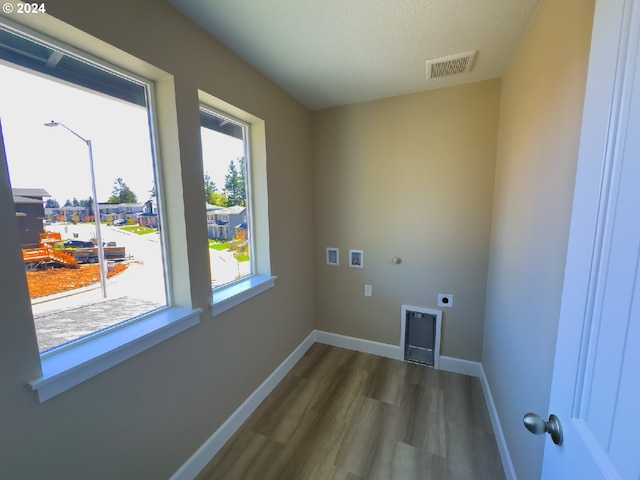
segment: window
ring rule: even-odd
[[[240,121],[205,108],[200,108],[202,153],[204,172],[204,185],[207,214],[207,224],[212,288],[223,286],[250,276],[254,273],[252,261],[253,250],[252,244],[251,200],[249,189],[248,126]]]
[[[63,47],[8,25],[0,24],[0,111],[3,142],[0,157],[7,164],[13,196],[42,367],[42,377],[30,382],[41,402],[198,322],[198,310],[172,308],[165,265],[165,250],[162,231],[162,190],[159,186],[151,110],[153,83]]]
[[[207,226],[212,286],[212,314],[217,315],[274,286],[276,277],[271,275],[270,258],[268,208],[267,170],[264,121],[227,103],[201,91],[199,95],[201,103],[200,118]]]
[[[0,67],[2,122],[8,167],[19,221],[24,259],[40,352],[46,352],[167,305],[161,237],[158,233],[161,220],[157,207],[155,165],[151,140],[148,84],[78,58],[53,47],[5,30],[0,30],[0,57],[4,60]]]

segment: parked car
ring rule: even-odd
[[[126,219],[118,219],[113,222],[114,227],[115,226],[119,226],[124,225],[128,222],[127,221]]]
[[[95,247],[93,243],[89,241],[73,240],[68,240],[64,242],[63,241],[64,248],[91,248]]]

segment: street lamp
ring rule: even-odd
[[[96,230],[96,237],[98,252],[98,256],[102,294],[103,298],[107,298],[106,285],[107,278],[104,252],[104,248],[101,237],[100,212],[97,197],[93,156],[92,149],[92,145],[91,141],[84,138],[64,124],[53,120],[43,125],[50,127],[54,127],[61,126],[77,137],[87,145],[89,153],[90,170],[93,198],[93,205]]]

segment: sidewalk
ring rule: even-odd
[[[133,254],[136,260],[129,262],[128,268],[123,272],[108,279],[107,284],[108,299],[103,299],[100,283],[32,300],[32,309],[39,348],[41,352],[102,330],[165,305],[165,299],[162,272],[157,270],[158,265],[152,260],[160,258],[159,235],[147,235],[141,236],[116,228],[104,228],[103,241],[116,241],[118,245],[126,246],[128,254]],[[77,231],[81,235],[87,236],[87,225],[74,225],[67,234]]]
[[[117,324],[121,322],[159,307],[160,305],[147,301],[128,297],[122,297],[115,299],[103,300],[92,304],[34,315],[34,320],[40,353],[41,352]]]

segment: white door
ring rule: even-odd
[[[573,211],[549,413],[558,415],[563,431],[563,444],[557,447],[549,438],[545,444],[542,479],[640,479],[640,120],[640,0],[597,0]]]

